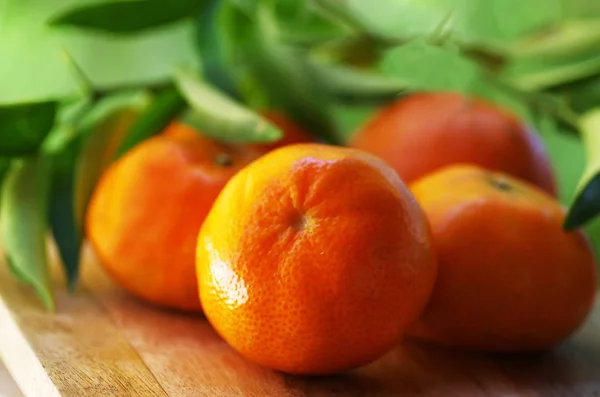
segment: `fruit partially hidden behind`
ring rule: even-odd
[[[382,109],[351,138],[349,145],[373,153],[388,162],[398,173],[405,183],[409,184],[424,176],[445,166],[457,163],[467,163],[514,176],[539,186],[553,196],[557,195],[555,178],[550,161],[540,138],[522,122],[507,111],[485,101],[450,92],[412,94]]]
[[[250,143],[244,144],[248,149],[265,153],[272,150],[285,146],[298,143],[304,143],[315,142],[315,138],[303,129],[294,121],[285,114],[275,110],[263,110],[258,113],[267,120],[272,123],[282,131],[282,137],[276,141],[265,143]],[[190,126],[184,125],[178,125],[177,127],[168,129],[164,134],[185,139],[190,138],[194,139],[198,132]]]
[[[296,122],[280,111],[272,110],[263,110],[260,113],[264,118],[275,125],[282,131],[283,135],[280,139],[274,142],[262,144],[257,144],[253,145],[255,149],[266,151],[270,151],[285,146],[298,143],[305,143],[314,142],[316,139],[303,129]]]
[[[566,232],[561,227],[566,213],[557,201],[537,187],[501,173],[495,173],[469,165],[457,165],[444,168],[423,178],[410,186],[412,191],[430,220],[438,259],[438,275],[432,296],[420,319],[408,333],[416,338],[449,346],[475,350],[502,352],[521,352],[545,350],[565,340],[585,321],[591,309],[596,293],[596,273],[595,260],[588,241],[582,232]]]
[[[358,150],[317,144],[297,144],[275,150],[254,162],[232,178],[217,199],[200,232],[197,250],[197,268],[201,300],[207,318],[222,337],[245,357],[263,366],[289,373],[317,375],[339,372],[369,363],[384,354],[398,342],[406,329],[417,317],[429,297],[435,278],[435,255],[431,248],[429,226],[414,198],[390,167],[376,157]]]
[[[143,299],[161,306],[184,310],[200,310],[195,272],[195,249],[197,236],[202,223],[214,200],[230,177],[262,153],[249,148],[220,144],[199,135],[182,124],[174,123],[162,134],[141,143],[113,164],[102,177],[92,197],[86,219],[87,235],[105,270],[123,288]]]

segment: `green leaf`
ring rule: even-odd
[[[581,133],[586,153],[586,165],[585,170],[578,183],[577,194],[575,199],[570,208],[564,224],[565,229],[574,229],[586,223],[596,216],[600,211],[600,108],[595,108],[584,115],[581,119]]]
[[[532,59],[516,60],[508,66],[502,73],[502,77],[516,86],[530,91],[547,89],[593,76],[600,73],[600,56],[596,49],[585,53],[577,54],[567,59],[552,60],[540,59]]]
[[[260,3],[255,16],[256,22],[251,25],[249,32],[251,43],[242,53],[244,58],[257,82],[263,89],[270,102],[283,110],[315,135],[322,138],[330,143],[340,143],[342,139],[329,110],[332,104],[315,78],[304,53],[281,43],[277,37],[277,24],[273,14],[267,3]]]
[[[581,18],[595,18],[600,17],[600,3],[595,0],[566,0],[562,2],[565,9],[565,17],[574,19]]]
[[[342,38],[353,32],[342,24],[338,23],[334,20],[316,11],[315,7],[311,7],[306,1],[288,0],[277,0],[273,6],[273,11],[277,25],[278,35],[283,43],[295,46],[307,47],[328,41]]]
[[[362,0],[313,0],[329,12],[341,16],[346,21],[375,38],[407,40],[430,35],[443,20],[451,17],[445,30],[451,31],[453,37],[463,42],[485,44],[501,47],[505,42],[513,40],[530,31],[558,20],[562,17],[562,7],[561,0],[532,0],[525,2],[518,0],[491,0],[485,1],[463,0],[380,0],[376,2],[369,2]]]
[[[115,158],[120,157],[139,143],[160,132],[183,111],[186,105],[185,101],[177,89],[173,87],[169,87],[156,97],[127,130],[119,147],[115,154]]]
[[[275,126],[254,112],[201,81],[193,72],[179,69],[174,77],[178,88],[187,100],[192,110],[185,115],[183,121],[193,126],[206,135],[223,141],[240,142],[270,142],[281,138],[282,132]]]
[[[0,157],[0,186],[2,183],[3,179],[6,174],[8,170],[10,165],[10,161],[8,158],[4,158]]]
[[[198,67],[200,58],[194,42],[194,22],[186,20],[160,29],[148,31],[147,33],[128,36],[101,35],[94,32],[79,31],[75,34],[71,32],[56,32],[60,38],[61,50],[67,52],[92,84],[94,89],[102,91],[111,90],[118,88],[133,88],[151,85],[162,85],[170,82],[174,68],[181,66]]]
[[[475,84],[481,77],[480,68],[475,63],[458,52],[447,48],[430,45],[423,40],[416,40],[404,45],[385,52],[379,67],[384,75],[404,81],[414,89],[431,91],[444,90],[451,90],[463,92],[470,92]]]
[[[238,26],[232,18],[235,18],[234,14],[239,11],[228,1],[208,0],[196,24],[197,34],[197,41],[202,58],[202,71],[207,81],[231,97],[239,99],[236,76],[231,66],[235,52],[235,48],[243,45],[243,36],[238,34],[236,27]]]
[[[58,109],[54,127],[43,142],[42,149],[43,153],[52,153],[59,152],[65,148],[72,141],[77,138],[81,129],[77,128],[78,124],[88,111],[92,108],[93,104],[92,99],[88,96],[78,98],[70,99],[62,102]]]
[[[18,104],[49,101],[78,93],[81,89],[63,57],[62,49],[58,37],[48,30],[44,25],[48,13],[82,0],[53,0],[50,5],[45,1],[22,0],[3,0],[0,4],[0,47],[1,51],[0,62],[0,104]]]
[[[21,280],[31,286],[48,309],[54,310],[54,301],[48,264],[46,244],[46,219],[50,181],[51,160],[47,157],[43,156],[16,162],[7,175],[2,187],[2,207],[0,211],[0,228],[2,240],[11,269]]]
[[[0,107],[0,155],[9,156],[15,156],[28,155],[36,153],[53,126],[57,109],[57,103],[53,102],[47,102],[27,104],[22,104]]]
[[[134,124],[144,109],[148,109],[150,98],[146,92],[133,91],[116,94],[105,98],[99,101],[94,108],[81,123],[79,128],[84,129],[81,136],[85,138],[75,163],[74,194],[75,220],[79,233],[83,233],[85,216],[89,200],[98,181],[105,169],[114,161],[117,152],[123,143],[124,137]]]
[[[72,26],[96,31],[125,34],[139,33],[176,22],[182,19],[195,17],[205,0],[148,0],[142,1],[138,0],[101,3],[77,7],[53,17],[48,23],[55,26]]]
[[[552,60],[569,58],[578,54],[588,52],[597,48],[600,43],[600,19],[594,19],[592,20],[568,20],[554,26],[527,35],[521,38],[509,47],[510,56],[521,59],[541,59],[546,61]]]
[[[315,77],[323,88],[323,90],[336,99],[343,102],[371,102],[378,101],[385,102],[396,97],[410,87],[407,83],[399,79],[395,79],[386,77],[367,71],[361,69],[332,64],[313,62],[312,67]]]
[[[564,97],[575,111],[582,113],[586,112],[600,105],[600,76],[596,76],[586,79],[580,80],[557,87],[555,91],[559,94],[563,95]]]
[[[59,251],[69,290],[74,292],[78,280],[80,252],[82,235],[76,223],[74,199],[75,167],[81,139],[74,139],[59,152],[52,155],[53,159],[52,182],[49,209],[49,220],[53,236]]]

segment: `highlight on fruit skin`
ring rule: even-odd
[[[566,212],[559,202],[537,187],[506,174],[493,172],[471,165],[459,164],[443,168],[413,183],[410,187],[429,220],[438,257],[438,275],[432,296],[419,319],[407,333],[413,338],[462,349],[498,352],[524,352],[546,350],[564,341],[582,325],[590,314],[596,296],[597,280],[596,261],[590,244],[582,231],[567,232],[561,228]]]
[[[557,187],[551,161],[539,136],[515,115],[493,103],[477,98],[454,92],[423,92],[408,95],[382,108],[350,138],[348,145],[374,154],[386,161],[396,170],[405,183],[410,184],[422,177],[443,167],[457,163],[471,163],[490,170],[502,172],[527,181],[543,189],[553,196],[557,196]]]
[[[435,279],[436,265],[428,223],[412,195],[391,168],[378,158],[360,150],[316,144],[296,144],[275,150],[255,161],[233,177],[219,195],[201,229],[198,239],[196,264],[201,302],[206,316],[215,329],[231,346],[248,359],[265,367],[293,374],[318,375],[341,372],[370,363],[397,345],[409,325],[415,321],[428,299]]]

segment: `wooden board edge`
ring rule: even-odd
[[[51,397],[60,397],[60,393],[46,372],[31,346],[19,329],[16,322],[13,318],[10,310],[0,294],[0,356],[10,374],[21,391],[24,396],[40,397],[43,390],[44,396]]]

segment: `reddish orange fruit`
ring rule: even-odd
[[[350,140],[349,145],[373,153],[388,162],[398,173],[405,183],[409,184],[441,167],[457,163],[468,163],[492,170],[506,173],[537,185],[552,195],[556,195],[555,179],[551,165],[540,138],[513,115],[503,109],[479,99],[467,97],[457,93],[419,93],[400,99],[395,103],[382,109]]]
[[[410,187],[431,223],[438,260],[438,275],[433,294],[419,321],[412,327],[410,334],[417,338],[445,345],[476,350],[504,352],[521,352],[547,349],[564,340],[582,324],[590,312],[596,293],[596,271],[594,255],[582,231],[568,232],[561,229],[566,212],[557,201],[539,188],[502,173],[491,172],[475,166],[457,165],[444,168],[420,180]]]
[[[223,186],[235,173],[263,153],[244,147],[220,144],[199,135],[182,124],[174,123],[162,134],[141,143],[112,165],[102,177],[90,202],[86,222],[87,235],[105,270],[120,286],[141,298],[161,306],[185,310],[200,310],[195,272],[195,249],[197,236],[205,217]]]
[[[245,357],[264,366],[289,373],[306,374],[325,374],[339,372],[369,363],[382,355],[398,342],[405,330],[416,318],[429,297],[435,276],[435,256],[430,246],[429,226],[421,210],[410,193],[391,168],[378,158],[358,150],[317,144],[297,144],[275,150],[249,165],[230,180],[217,199],[200,232],[197,250],[197,268],[201,301],[207,318],[223,338]]]

